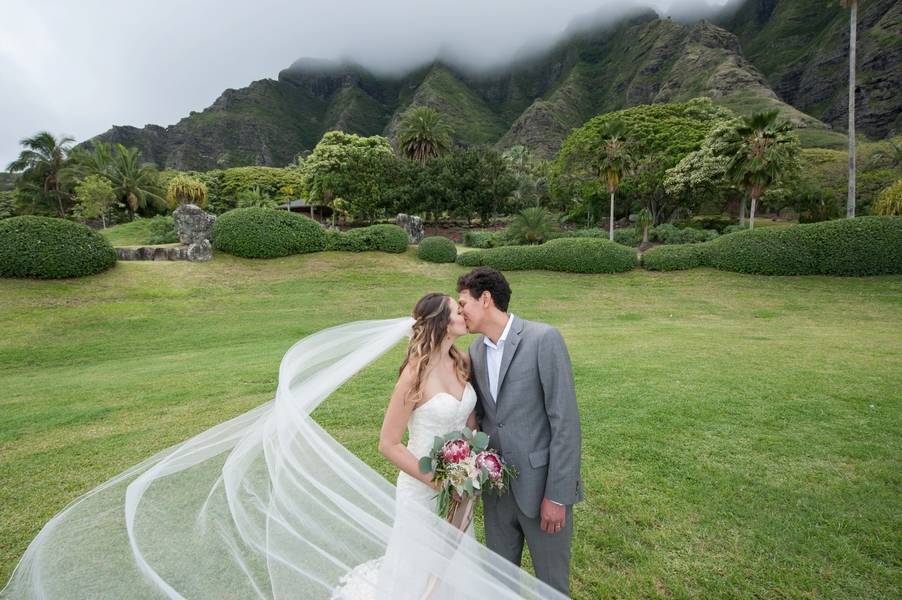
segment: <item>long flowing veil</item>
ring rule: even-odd
[[[201,433],[138,464],[78,498],[50,520],[29,545],[0,598],[330,598],[340,580],[357,566],[382,556],[380,574],[369,581],[375,598],[421,598],[424,577],[432,582],[430,598],[561,598],[565,597],[420,507],[395,505],[395,487],[330,436],[310,416],[312,411],[343,383],[411,333],[412,317],[349,323],[317,332],[292,345],[281,361],[275,399]],[[396,510],[405,517],[395,523]]]

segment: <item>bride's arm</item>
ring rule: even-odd
[[[414,381],[413,368],[409,364],[401,374],[396,384],[387,408],[381,430],[378,449],[389,461],[402,471],[415,478],[431,486],[436,487],[432,482],[432,473],[420,473],[419,468],[419,457],[414,456],[402,442],[403,435],[407,427],[408,421],[414,409],[414,405],[404,400]]]
[[[477,411],[473,410],[468,417],[467,422],[467,426],[471,431],[478,429],[478,424],[477,419],[476,412]]]

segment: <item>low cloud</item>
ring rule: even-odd
[[[582,19],[615,20],[627,12],[644,6],[686,21],[711,16],[726,0],[564,0],[550,4],[545,0],[516,0],[432,2],[417,0],[384,0],[380,2],[344,2],[308,0],[287,6],[283,1],[202,1],[112,2],[105,0],[6,0],[0,34],[0,168],[4,168],[20,152],[19,140],[43,129],[72,136],[81,141],[117,125],[172,124],[191,111],[208,107],[224,89],[244,87],[254,80],[274,77],[300,57],[351,60],[380,73],[401,72],[440,56],[474,68],[495,68],[518,56],[549,45]]]

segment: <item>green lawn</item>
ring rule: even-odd
[[[137,246],[147,244],[151,234],[150,227],[151,219],[141,218],[136,218],[134,221],[123,223],[104,229],[98,230],[113,246]]]
[[[575,598],[895,598],[902,588],[902,277],[848,278],[769,278],[703,270],[660,274],[639,270],[619,276],[510,272],[514,313],[560,327],[572,354],[582,421],[586,501],[577,506],[572,591]],[[344,321],[404,316],[423,292],[452,290],[462,267],[419,262],[412,251],[405,255],[325,253],[265,261],[241,260],[218,253],[212,263],[120,262],[111,272],[72,281],[0,281],[0,519],[0,581],[5,581],[19,556],[46,520],[78,495],[151,454],[272,398],[280,358],[294,341],[312,332]],[[378,424],[404,350],[400,345],[331,397],[314,415],[336,437],[389,478],[394,470],[375,452]]]

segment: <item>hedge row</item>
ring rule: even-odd
[[[642,266],[648,270],[657,271],[672,271],[689,269],[706,265],[705,252],[705,244],[680,244],[659,246],[646,251],[642,256]]]
[[[722,236],[712,241],[691,246],[658,247],[644,253],[642,261],[645,267],[654,270],[673,270],[691,268],[697,266],[710,266],[721,270],[766,275],[861,275],[902,274],[902,217],[885,217],[870,216],[791,226],[780,229],[769,228],[740,231]]]
[[[359,252],[374,250],[395,253],[405,252],[408,246],[408,234],[398,225],[382,224],[354,229],[347,232],[327,231],[317,222],[298,214],[256,207],[232,209],[218,217],[213,228],[213,246],[218,250],[248,258],[270,258],[328,250]]]
[[[0,220],[0,277],[14,277],[48,279],[86,276],[101,272],[115,265],[117,256],[111,244],[101,235],[83,224],[57,218],[34,216],[20,216]]]
[[[465,252],[457,257],[457,263],[465,267],[488,266],[501,270],[546,270],[585,273],[611,273],[628,271],[636,267],[637,259],[634,250],[608,240],[591,238],[558,238],[540,245],[528,246],[509,246]]]
[[[326,250],[358,252],[371,251],[380,251],[392,253],[402,253],[407,250],[409,241],[408,235],[404,229],[396,225],[388,224],[380,224],[353,229],[346,232],[342,232],[331,230],[326,233]]]

